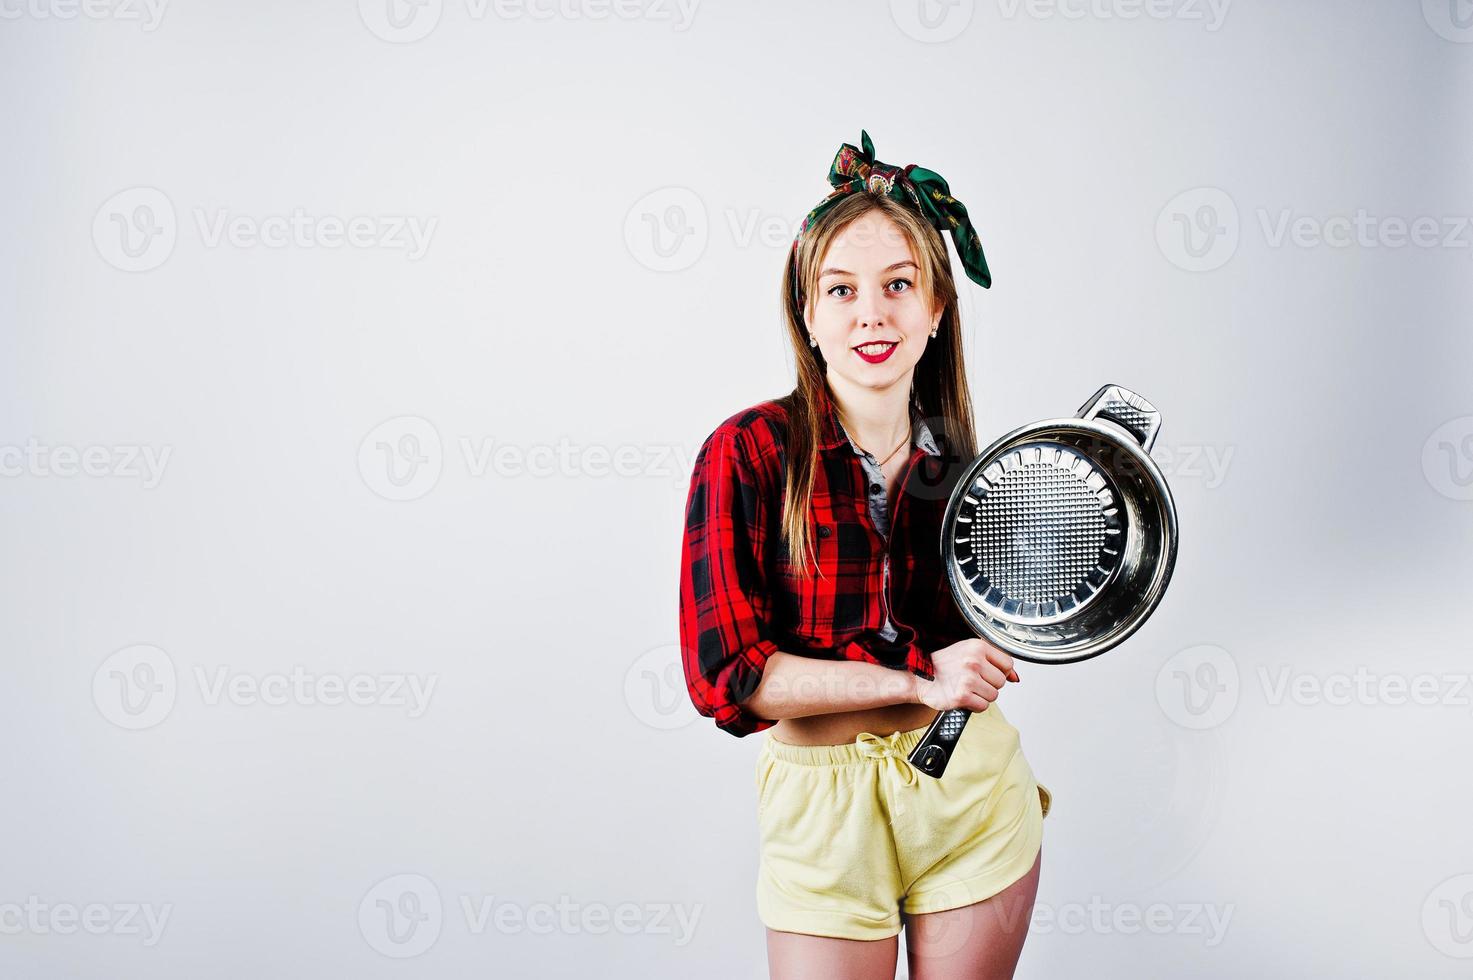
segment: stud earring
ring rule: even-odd
[[[813,334],[810,334],[810,347],[816,347],[817,343],[816,339]]]
[[[938,333],[939,327],[934,329],[930,334],[930,338],[936,338]]]

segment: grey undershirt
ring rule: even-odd
[[[887,482],[879,463],[874,455],[863,450],[858,446],[840,424],[840,428],[860,461],[866,477],[865,495],[871,520],[885,541],[886,550],[889,546],[888,505],[888,493]],[[912,447],[919,447],[931,455],[940,455],[931,432],[918,410],[911,406]],[[887,616],[879,635],[888,642],[893,642],[899,635]],[[888,566],[887,562],[884,588],[888,589]]]

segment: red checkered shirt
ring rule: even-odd
[[[825,392],[819,405],[823,421],[810,515],[815,527],[818,565],[825,575],[800,579],[779,531],[784,495],[786,411],[778,400],[766,401],[728,417],[705,441],[696,456],[686,507],[679,607],[680,643],[688,690],[698,712],[737,737],[774,726],[740,703],[755,691],[767,662],[776,651],[824,659],[870,662],[933,679],[931,652],[975,635],[956,607],[940,559],[940,529],[950,491],[966,462],[938,447],[925,420],[912,408],[913,446],[897,490],[887,507],[889,534],[882,533],[871,516],[866,496],[885,492],[867,473],[862,457],[841,426],[830,397]]]

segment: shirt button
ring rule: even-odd
[[[817,532],[819,536],[825,538],[829,536],[830,532],[830,528],[828,525],[820,524]]]
[[[882,486],[878,483],[872,483],[870,486],[870,492],[873,494],[878,494],[882,492]]]

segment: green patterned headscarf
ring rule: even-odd
[[[991,278],[980,242],[963,204],[951,196],[947,183],[941,175],[915,164],[897,168],[876,160],[872,142],[866,131],[861,130],[861,149],[845,142],[831,164],[828,180],[835,189],[805,216],[795,237],[791,251],[794,268],[794,299],[801,308],[801,287],[798,274],[798,247],[804,233],[816,219],[840,199],[854,191],[869,190],[878,191],[918,211],[940,232],[950,231],[955,248],[968,277],[984,288],[990,288]]]

